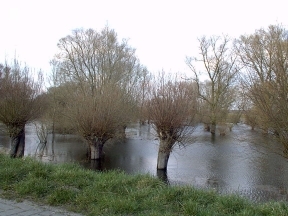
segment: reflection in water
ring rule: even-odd
[[[199,126],[194,132],[192,136],[193,144],[188,145],[184,148],[176,147],[172,153],[169,160],[167,172],[159,171],[156,170],[158,145],[158,140],[156,139],[155,132],[151,126],[147,125],[142,126],[136,125],[126,129],[127,140],[119,142],[111,141],[104,146],[105,156],[103,161],[86,161],[87,146],[85,142],[77,136],[73,135],[55,135],[55,153],[52,157],[51,142],[51,137],[48,137],[48,143],[41,160],[47,162],[57,163],[68,162],[78,162],[89,169],[100,170],[120,169],[130,174],[139,173],[148,173],[157,176],[165,182],[171,185],[181,185],[186,184],[201,188],[212,188],[222,193],[238,193],[255,201],[284,200],[288,201],[287,197],[288,181],[288,164],[286,159],[278,154],[282,152],[278,144],[273,138],[256,131],[252,131],[245,125],[240,124],[234,127],[232,131],[225,136],[221,136],[217,135],[213,138],[210,133],[204,131],[203,126]],[[25,156],[29,155],[34,156],[38,141],[33,125],[26,126],[26,143]],[[3,147],[9,148],[9,138],[1,132],[0,135],[0,148]]]

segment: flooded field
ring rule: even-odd
[[[172,153],[169,160],[167,172],[156,171],[158,145],[158,141],[153,128],[149,125],[140,126],[136,124],[126,128],[127,140],[115,142],[111,141],[104,146],[105,157],[101,164],[92,162],[86,160],[87,147],[84,141],[76,135],[56,135],[54,151],[55,155],[51,156],[51,136],[41,160],[52,163],[73,162],[78,162],[88,169],[100,169],[104,170],[117,169],[123,170],[127,173],[131,174],[138,173],[149,173],[158,177],[169,184],[174,185],[192,185],[196,187],[214,189],[221,193],[238,193],[256,202],[260,202],[274,200],[288,200],[288,161],[281,154],[281,149],[279,144],[273,138],[258,131],[251,131],[249,127],[243,124],[235,125],[232,131],[225,136],[216,135],[213,139],[210,133],[204,131],[202,125],[198,126],[191,137],[193,142],[189,143],[184,147],[176,147]],[[39,142],[33,125],[26,126],[26,144],[25,155],[35,156],[35,151]],[[0,133],[0,148],[9,148],[9,137],[3,132]]]

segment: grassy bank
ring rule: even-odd
[[[167,186],[159,180],[148,175],[127,175],[121,172],[116,171],[106,172],[96,172],[84,169],[77,165],[73,164],[55,165],[38,162],[30,158],[18,159],[11,159],[5,155],[0,154],[0,188],[4,197],[20,199],[28,199],[47,204],[63,206],[69,210],[88,215],[250,215],[288,215],[288,205],[281,203],[271,203],[255,205],[245,200],[235,196],[220,196],[213,192],[197,190],[190,187],[171,187]]]

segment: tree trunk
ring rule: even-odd
[[[170,144],[167,139],[163,140],[160,139],[160,144],[158,152],[157,167],[158,168],[156,169],[167,170],[167,167],[170,154],[172,146]]]
[[[93,160],[98,160],[102,158],[103,156],[103,150],[104,142],[103,142],[100,140],[95,140],[91,142],[90,141],[89,147],[90,145],[90,159]]]
[[[157,168],[157,169],[166,170],[168,165],[168,161],[170,154],[170,152],[163,152],[159,151],[158,153]]]
[[[25,144],[25,127],[24,127],[18,131],[20,132],[18,133],[10,136],[10,142],[11,146],[10,151],[10,156],[11,158],[22,157],[24,156]]]
[[[159,169],[157,171],[157,177],[166,184],[170,185],[169,184],[169,180],[167,174],[167,170]]]
[[[90,166],[92,170],[96,170],[101,171],[103,170],[102,164],[102,160],[90,160],[90,165],[92,166]]]

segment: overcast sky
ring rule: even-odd
[[[269,24],[281,24],[288,30],[288,15],[287,10],[288,2],[284,0],[176,0],[81,0],[33,0],[0,0],[1,5],[0,20],[0,62],[13,58],[15,53],[20,60],[27,63],[31,67],[37,69],[41,68],[48,73],[50,69],[49,62],[57,51],[57,43],[59,39],[71,33],[74,28],[93,28],[100,31],[106,24],[115,30],[120,38],[129,38],[129,44],[136,49],[136,53],[142,63],[152,72],[157,72],[163,70],[170,72],[187,73],[189,70],[185,63],[185,56],[197,56],[198,50],[197,37],[226,34],[233,38],[238,37],[242,34],[251,33],[262,27],[266,28]]]

